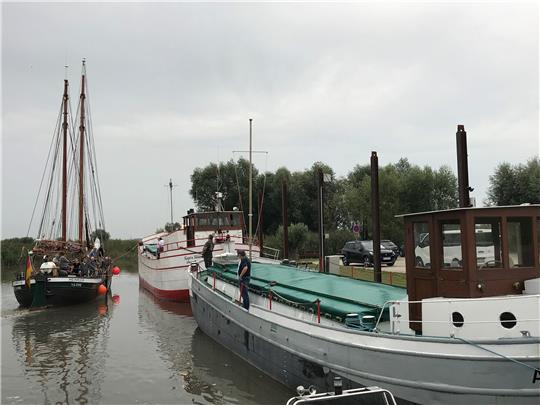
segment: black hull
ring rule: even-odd
[[[99,281],[93,282],[80,282],[76,281],[54,282],[45,282],[45,306],[61,306],[78,304],[94,300],[99,297],[98,288],[102,284],[110,288],[110,279],[100,279]],[[31,307],[36,289],[36,284],[44,282],[42,280],[31,284],[30,289],[26,285],[18,286],[14,286],[14,291],[16,299],[21,307]]]
[[[24,285],[22,286],[14,286],[14,293],[16,298],[18,302],[21,307],[30,307],[31,303],[32,303],[33,297],[31,288],[33,288],[33,286],[32,285],[30,289]]]

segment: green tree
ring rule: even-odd
[[[165,231],[170,233],[181,229],[181,227],[180,223],[176,222],[174,223],[167,222],[165,225],[164,229]]]
[[[240,158],[236,163],[232,159],[227,162],[222,162],[218,164],[212,163],[203,168],[196,168],[191,176],[192,188],[191,186],[190,193],[199,211],[213,211],[217,203],[216,192],[222,192],[222,202],[224,210],[232,210],[233,207],[237,207],[244,212],[245,224],[249,218],[247,216],[249,196],[249,163],[246,159]],[[264,181],[259,177],[258,170],[252,165],[253,182],[254,186],[253,194],[254,198],[254,212],[256,208],[256,196]]]
[[[90,236],[92,243],[97,238],[95,237],[99,238],[102,243],[103,243],[107,242],[110,238],[110,234],[104,230],[102,229],[96,229],[96,230],[92,232]]]
[[[22,238],[13,238],[7,239],[3,239],[0,245],[1,249],[1,266],[11,266],[16,265],[26,258],[27,251],[31,250],[34,245],[34,239],[27,237]]]
[[[457,207],[457,180],[449,168],[444,166],[435,171],[429,167],[420,167],[409,163],[407,159],[402,158],[394,165],[390,164],[379,168],[379,191],[381,230],[381,239],[390,239],[399,244],[403,242],[403,232],[402,219],[395,216],[399,214]],[[371,237],[372,218],[371,209],[371,171],[369,165],[355,167],[344,180],[343,197],[345,207],[344,211],[348,216],[349,221],[366,222]]]
[[[540,203],[540,158],[532,158],[525,164],[518,164],[514,166],[508,163],[502,163],[495,169],[495,173],[489,177],[489,187],[487,191],[487,198],[485,202],[489,205],[515,205],[525,203]]]

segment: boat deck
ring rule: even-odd
[[[273,297],[293,305],[297,305],[315,309],[315,300],[320,299],[321,313],[330,315],[344,319],[347,314],[353,313],[378,316],[385,303],[389,301],[405,299],[407,293],[404,288],[372,282],[353,279],[330,274],[306,271],[294,267],[283,265],[252,262],[250,289],[262,295],[268,295],[271,289]],[[237,284],[237,265],[214,265],[208,269],[209,273],[232,283]],[[384,312],[389,312],[387,307]]]

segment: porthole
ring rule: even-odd
[[[463,315],[459,312],[453,312],[452,315],[452,322],[455,327],[462,327],[464,323],[464,319]]]
[[[517,322],[516,317],[510,312],[502,312],[500,316],[500,320],[501,324],[504,328],[511,329],[516,326]]]

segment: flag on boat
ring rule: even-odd
[[[28,288],[30,287],[30,281],[32,274],[33,270],[32,263],[30,257],[30,255],[27,255],[27,259],[25,277],[25,283]]]

